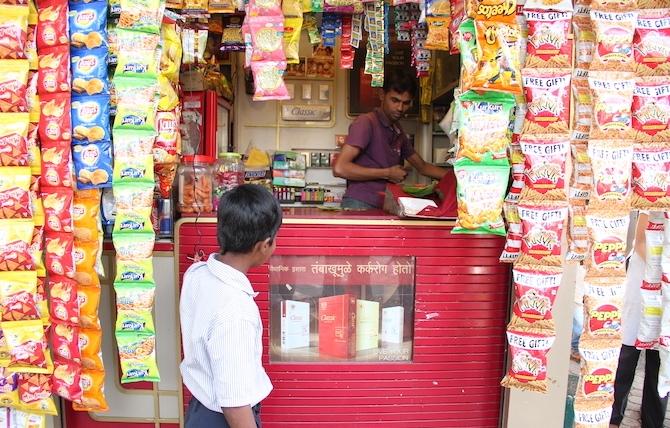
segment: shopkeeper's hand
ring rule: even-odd
[[[387,173],[386,177],[388,181],[395,183],[399,183],[403,181],[407,175],[407,171],[399,165],[396,165],[391,167],[387,168]]]

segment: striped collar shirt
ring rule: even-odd
[[[215,254],[211,254],[207,261],[194,264],[185,272],[180,300],[180,316],[184,358],[180,366],[183,382],[194,397],[210,410],[220,412],[222,407],[254,406],[270,394],[272,385],[262,365],[262,324],[258,307],[254,299],[256,295],[246,275],[218,260]]]

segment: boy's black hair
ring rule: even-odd
[[[416,94],[417,86],[417,80],[414,76],[403,70],[398,69],[394,69],[386,75],[385,74],[383,89],[384,93],[388,93],[390,91],[394,91],[401,94],[408,92],[413,96]]]
[[[252,251],[255,244],[268,238],[274,240],[282,221],[282,211],[278,200],[266,189],[258,185],[245,184],[225,193],[219,201],[217,217],[217,237],[221,254],[230,253],[248,253]]]

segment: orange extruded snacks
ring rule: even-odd
[[[641,10],[637,19],[637,23],[633,40],[634,55],[636,63],[636,74],[639,76],[666,76],[670,75],[670,52],[667,47],[670,46],[670,9],[655,9],[653,10]]]
[[[613,400],[614,386],[620,350],[620,346],[615,342],[603,340],[599,341],[589,340],[580,340],[579,347],[580,355],[583,360],[579,382],[576,392],[578,398],[588,400]]]
[[[428,35],[424,45],[426,49],[449,51],[449,26],[451,21],[450,17],[437,16],[435,17],[426,17],[426,21],[428,25]]]
[[[4,113],[9,112],[28,112],[27,95],[27,89],[29,65],[27,60],[0,60],[0,112]]]
[[[591,249],[589,255],[585,261],[586,273],[587,278],[596,277],[608,277],[625,276],[627,237],[628,228],[630,217],[627,212],[623,215],[601,214],[587,214],[586,218],[591,242]]]
[[[618,140],[591,140],[588,144],[588,155],[591,161],[593,176],[593,185],[589,202],[589,209],[618,210],[626,211],[630,208],[631,190],[631,171],[633,155],[633,142]]]
[[[594,51],[593,60],[590,66],[590,70],[625,71],[635,71],[636,67],[633,54],[633,38],[637,20],[638,13],[636,11],[624,12],[608,12],[597,10],[591,10],[591,18],[596,35],[596,46]]]
[[[572,12],[561,12],[524,9],[523,13],[526,18],[528,29],[528,41],[525,68],[552,68],[571,67],[572,41],[569,37],[571,22]]]
[[[29,189],[31,180],[30,167],[0,167],[0,219],[12,219],[31,218],[33,215]]]
[[[524,186],[520,197],[523,202],[533,201],[554,200],[567,201],[565,185],[566,162],[570,147],[570,142],[567,136],[550,135],[523,135],[520,142],[525,159]]]
[[[48,287],[50,298],[49,303],[51,316],[56,320],[68,323],[76,324],[80,321],[79,312],[78,291],[77,284],[73,279],[61,276],[53,275],[49,278]]]
[[[636,83],[632,104],[632,126],[635,132],[635,140],[640,142],[657,141],[670,141],[670,78],[656,77],[650,77],[648,78],[639,78]]]
[[[0,310],[2,321],[18,321],[36,319],[40,318],[37,303],[36,289],[37,281],[37,275],[35,271],[27,271],[23,272],[0,272]]]
[[[524,68],[523,73],[523,84],[527,105],[527,109],[523,126],[523,134],[567,133],[569,129],[570,113],[570,90],[571,74],[570,70],[549,69],[538,69]]]
[[[79,346],[81,351],[82,367],[88,370],[96,370],[103,371],[104,369],[101,353],[102,339],[102,333],[100,330],[92,329],[83,329],[80,331],[79,342]]]
[[[670,144],[666,143],[646,143],[642,144],[635,144],[633,153],[632,180],[632,196],[631,207],[638,209],[643,209],[666,210],[670,209]]]
[[[56,358],[54,363],[55,367],[52,379],[52,390],[58,395],[68,400],[73,401],[79,400],[82,395],[82,388],[80,384],[81,367],[80,364],[70,361]]]
[[[8,346],[10,358],[9,368],[15,372],[47,373],[46,341],[41,320],[34,320],[32,321],[18,321],[4,322],[0,323],[3,332]]]
[[[473,18],[477,21],[491,21],[512,24],[516,24],[516,16],[517,4],[516,0],[466,0],[466,12],[468,17]]]
[[[57,322],[53,322],[51,329],[51,341],[55,358],[68,360],[76,362],[81,362],[81,352],[79,347],[80,335],[80,328],[75,325],[68,324]]]
[[[522,239],[521,256],[518,260],[517,264],[524,264],[550,266],[561,266],[561,246],[564,223],[567,217],[567,207],[520,203],[518,207],[519,216],[522,223]]]
[[[71,188],[57,187],[46,187],[41,191],[46,218],[45,227],[45,231],[50,232],[72,232],[72,213],[73,191]]]
[[[52,233],[46,236],[45,243],[45,264],[48,272],[52,274],[63,275],[73,279],[75,270],[73,254],[73,241],[72,234],[64,233]]]
[[[88,329],[95,329],[100,330],[100,323],[98,315],[98,310],[101,291],[99,287],[93,286],[81,286],[77,288],[77,295],[79,308],[80,312],[79,317],[79,322],[82,327]]]
[[[472,88],[482,90],[499,91],[522,94],[520,61],[521,35],[519,28],[516,24],[506,24],[497,22],[481,21],[475,21],[478,52],[478,65],[473,77]]]
[[[27,142],[29,123],[29,117],[28,113],[5,113],[0,115],[0,166],[29,166],[29,160]]]
[[[592,100],[594,105],[593,114],[593,120],[590,133],[590,139],[611,138],[615,139],[631,138],[633,134],[632,125],[632,105],[635,86],[635,81],[633,73],[602,72],[590,72],[588,80],[592,93]]]
[[[81,385],[83,390],[83,394],[80,400],[73,402],[73,408],[78,411],[104,412],[108,410],[108,406],[104,394],[104,379],[105,375],[104,371],[90,370],[84,369],[81,375]]]
[[[17,271],[34,270],[36,267],[32,259],[31,248],[34,225],[30,220],[0,220],[0,271]]]
[[[507,374],[500,384],[504,387],[539,392],[547,392],[547,354],[554,342],[555,335],[546,333],[541,330],[535,330],[512,327],[507,329],[507,340],[509,344],[509,352],[511,364]]]
[[[510,325],[516,327],[523,327],[554,331],[555,326],[551,311],[561,282],[562,272],[561,268],[523,266],[517,265],[513,270],[515,301]]]
[[[623,299],[624,292],[623,287],[623,280],[618,278],[613,279],[607,278],[592,278],[584,281],[584,337],[586,341],[598,339],[611,339],[620,340],[621,338]]]

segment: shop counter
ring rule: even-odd
[[[248,276],[259,295],[257,299],[264,325],[264,364],[275,388],[263,403],[262,416],[265,428],[322,426],[327,427],[498,427],[502,393],[499,383],[504,371],[505,329],[509,294],[509,267],[497,261],[505,240],[499,237],[450,234],[454,223],[449,220],[410,220],[391,216],[380,211],[351,212],[327,211],[314,208],[292,208],[284,211],[284,221],[277,238],[277,250],[268,263],[251,271]],[[215,217],[183,218],[175,226],[175,283],[180,287],[183,274],[196,256],[217,251]],[[180,403],[185,409],[191,396],[183,386]]]

